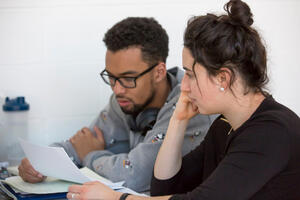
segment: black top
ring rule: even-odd
[[[221,117],[215,120],[203,142],[198,147],[183,158],[181,169],[175,176],[167,180],[158,180],[153,176],[151,184],[151,195],[155,196],[160,195],[175,194],[169,199],[228,200],[243,200],[247,199],[256,200],[300,200],[300,120],[298,116],[286,107],[278,103],[269,95],[261,104],[249,119],[241,126],[237,130],[233,131],[227,137],[230,127]]]

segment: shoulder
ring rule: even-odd
[[[272,96],[268,96],[262,104],[253,115],[249,121],[250,123],[255,124],[262,126],[274,127],[282,129],[284,129],[289,132],[290,132],[289,128],[300,128],[300,120],[298,116],[295,113],[285,106],[279,103],[272,98]]]
[[[290,142],[294,136],[298,135],[299,138],[300,134],[300,124],[299,117],[289,109],[281,104],[277,102],[270,96],[265,99],[257,109],[248,120],[237,129],[233,135],[241,140],[247,138],[250,142],[252,138],[252,140],[258,144],[260,142],[268,144],[268,145],[272,143],[275,145],[276,142],[281,143],[281,144]]]
[[[246,152],[251,154],[260,155],[265,157],[274,158],[281,158],[288,161],[289,157],[291,148],[291,143],[292,139],[289,134],[286,126],[273,118],[270,118],[265,115],[264,114],[265,118],[261,118],[262,116],[258,118],[254,118],[244,124],[236,130],[229,135],[229,142],[228,140],[229,148],[229,152]]]
[[[295,143],[294,139],[298,138],[299,141],[300,131],[300,125],[299,118],[290,110],[286,107],[277,102],[270,96],[265,99],[249,119],[236,130],[234,132],[231,137],[232,143],[242,148],[244,147],[248,147],[252,149],[267,151],[271,152],[280,149],[283,151],[288,152],[292,143]],[[300,141],[296,142],[300,145]]]

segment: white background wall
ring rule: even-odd
[[[27,115],[28,130],[18,134],[35,142],[47,144],[68,138],[84,125],[88,125],[106,103],[111,92],[109,87],[104,84],[98,74],[104,67],[105,48],[102,40],[104,33],[114,24],[127,16],[154,16],[168,32],[170,39],[170,51],[167,63],[169,67],[176,65],[181,66],[181,53],[183,32],[188,18],[193,15],[204,14],[208,12],[221,13],[227,0],[114,0],[107,1],[97,0],[0,0],[0,97],[8,96],[13,97],[23,95],[30,104],[31,108]],[[300,115],[299,57],[300,47],[300,1],[296,0],[247,0],[254,14],[254,26],[258,28],[267,45],[270,74],[271,81],[269,85],[270,91],[277,100],[286,105]],[[5,126],[7,114],[0,112],[0,128]],[[0,142],[8,133],[2,132]]]

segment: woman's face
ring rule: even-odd
[[[220,92],[218,85],[216,83],[216,78],[212,77],[213,76],[209,77],[207,70],[203,66],[196,62],[194,69],[196,70],[194,75],[193,68],[194,58],[193,58],[189,49],[183,47],[182,58],[183,66],[185,73],[182,81],[181,90],[182,92],[186,92],[187,95],[190,99],[192,104],[196,105],[200,114],[213,114],[218,113],[218,96]]]

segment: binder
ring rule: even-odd
[[[17,193],[8,185],[4,183],[0,183],[2,187],[0,187],[1,189],[5,190],[4,192],[9,196],[14,199],[17,200],[44,200],[61,199],[66,199],[67,192],[59,193],[41,194],[33,194],[27,193],[25,194],[21,193]]]

